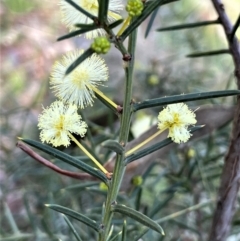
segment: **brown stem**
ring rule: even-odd
[[[20,141],[18,141],[16,145],[18,147],[21,149],[30,156],[39,162],[56,172],[69,177],[81,180],[94,180],[94,178],[88,174],[86,173],[78,173],[65,170],[64,170],[53,164],[49,161],[44,158],[35,152],[29,147],[22,142]]]
[[[220,23],[221,23],[224,29],[225,34],[227,38],[230,52],[233,58],[234,63],[235,67],[235,75],[237,79],[238,90],[239,88],[240,90],[240,46],[237,38],[236,37],[235,35],[232,40],[233,41],[230,41],[230,37],[232,33],[233,29],[233,27],[230,21],[228,16],[226,15],[225,8],[221,0],[212,0],[212,2],[216,11],[219,16]]]
[[[233,124],[232,135],[228,152],[226,156],[221,179],[221,182],[218,194],[218,199],[216,209],[214,213],[211,230],[210,231],[209,240],[214,241],[222,241],[226,240],[230,230],[233,217],[236,210],[236,202],[239,189],[240,185],[240,96],[238,96],[237,101],[237,105],[234,118]],[[235,75],[237,82],[238,89],[240,89],[240,46],[238,40],[234,35],[233,39],[231,35],[233,29],[232,25],[228,17],[225,12],[224,6],[220,0],[211,0],[219,16],[219,19],[223,27],[228,41],[229,49],[233,59],[235,67]]]

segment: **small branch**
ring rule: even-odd
[[[233,58],[235,66],[235,75],[237,79],[238,85],[238,89],[240,89],[240,48],[238,40],[235,35],[232,40],[233,41],[230,41],[230,37],[233,31],[233,27],[228,16],[227,15],[225,11],[225,8],[221,0],[212,0],[212,2],[216,11],[219,16],[220,23],[221,23],[223,27],[228,41],[229,47],[229,49]]]
[[[232,42],[236,32],[240,25],[240,13],[238,17],[238,18],[234,26],[230,36],[229,38],[230,42]]]
[[[55,171],[56,172],[66,176],[80,180],[95,180],[93,177],[86,173],[78,173],[65,170],[62,169],[52,163],[41,156],[35,152],[29,147],[22,142],[20,141],[18,141],[16,145],[18,147],[34,159],[42,164],[47,167]]]

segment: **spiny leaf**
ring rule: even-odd
[[[127,222],[128,221],[124,220],[122,231],[122,237],[121,241],[126,241],[127,239],[127,235],[126,237],[127,233]]]
[[[119,232],[114,236],[110,239],[108,240],[110,241],[114,241],[119,240],[119,238],[122,233],[122,231]]]
[[[168,138],[164,140],[155,144],[150,147],[146,148],[142,150],[132,154],[132,155],[129,156],[125,158],[126,165],[140,158],[150,154],[151,153],[160,149],[167,145],[171,144],[173,141],[172,142],[171,138]]]
[[[142,14],[138,17],[135,18],[132,22],[125,30],[120,37],[120,38],[122,41],[126,39],[126,37],[128,37],[143,21],[158,7],[167,3],[173,2],[179,0],[168,0],[170,1],[163,0],[160,0],[156,1],[150,1],[146,4],[144,9],[143,10]]]
[[[69,34],[64,35],[58,38],[57,41],[61,41],[65,39],[71,38],[72,37],[77,36],[82,34],[93,30],[99,28],[95,25],[91,25],[90,27],[90,24],[88,28],[82,28],[79,30],[74,31],[69,33]],[[79,26],[78,24],[75,25]]]
[[[85,10],[81,7],[71,0],[64,0],[67,2],[76,9],[82,13],[86,16],[93,20],[93,21],[96,20],[96,17]]]
[[[160,7],[156,8],[150,17],[149,23],[148,23],[145,34],[145,37],[146,39],[150,31],[153,24],[154,20],[157,15],[159,8]]]
[[[186,55],[186,57],[191,58],[201,57],[205,57],[217,55],[224,54],[230,54],[230,50],[228,49],[224,49],[220,50],[213,51],[203,52],[199,52]]]
[[[133,104],[133,111],[136,111],[142,109],[153,107],[161,106],[175,103],[193,101],[205,99],[215,98],[229,96],[235,95],[239,95],[240,91],[238,90],[226,90],[222,91],[217,91],[203,92],[187,94],[176,95],[174,96],[157,98],[153,99],[147,100]]]
[[[158,223],[162,223],[170,220],[175,219],[180,216],[187,213],[192,211],[197,210],[210,204],[211,203],[212,203],[216,201],[212,199],[212,200],[207,201],[203,203],[199,203],[199,204],[192,206],[188,208],[174,213],[164,217],[157,220],[155,221]],[[135,241],[137,241],[143,237],[149,230],[150,229],[146,229],[138,235],[134,240]]]
[[[120,19],[114,22],[109,25],[109,28],[112,29],[116,27],[121,24],[124,20],[125,19]]]
[[[125,161],[126,165],[133,161],[134,161],[140,158],[150,154],[151,153],[156,151],[173,142],[171,139],[172,138],[166,138],[166,139],[155,144],[142,150],[135,153],[127,157],[126,157]],[[203,127],[202,124],[201,126],[197,126],[190,128],[190,132],[192,133],[197,130]]]
[[[107,19],[108,8],[109,4],[109,0],[105,0],[103,1],[99,1],[99,7],[98,16],[98,20],[101,26],[104,24]]]
[[[46,204],[44,205],[58,212],[62,213],[75,219],[83,223],[92,228],[96,231],[98,232],[99,230],[99,225],[93,220],[84,215],[70,209],[59,205],[51,204]]]
[[[78,192],[82,190],[92,186],[96,186],[99,185],[99,182],[86,182],[78,184],[67,186],[66,188],[62,188],[61,191],[70,190],[78,191]],[[79,190],[74,190],[74,189],[78,189]]]
[[[75,26],[75,27],[83,29],[89,29],[95,26],[97,29],[98,26],[97,25],[93,23],[94,24],[86,24],[78,23],[73,25]]]
[[[77,241],[82,241],[82,240],[78,234],[74,227],[68,218],[63,214],[63,217],[64,219],[68,225],[70,229],[75,237]]]
[[[120,205],[116,204],[111,206],[111,209],[113,212],[117,212],[125,215],[131,218],[148,227],[163,235],[165,235],[163,230],[162,227],[153,220],[148,217],[140,212],[136,211],[136,210],[131,208],[124,205]]]
[[[103,141],[102,146],[111,150],[119,154],[122,154],[124,151],[124,149],[122,145],[119,145],[121,144],[117,141],[113,140],[108,140],[104,142]]]
[[[159,28],[155,31],[166,31],[179,30],[183,29],[199,27],[204,26],[215,24],[219,24],[221,22],[218,19],[217,20],[207,21],[198,22],[194,23],[189,23],[180,25],[176,25],[163,28]]]
[[[88,49],[73,62],[67,69],[65,75],[67,75],[73,71],[77,66],[83,62],[83,61],[94,53],[94,50],[91,48]]]
[[[108,180],[104,173],[99,170],[88,165],[80,160],[69,155],[56,149],[49,146],[41,143],[34,140],[25,139],[21,139],[21,140],[29,145],[34,147],[40,150],[57,158],[71,165],[76,167],[85,172],[101,180],[105,183],[107,184],[108,182]]]

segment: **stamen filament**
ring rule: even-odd
[[[144,141],[139,144],[130,150],[125,153],[125,156],[128,156],[133,153],[140,148],[145,145],[156,137],[160,134],[166,129],[168,128],[166,128],[161,130],[160,130],[148,138]]]
[[[121,19],[121,16],[119,14],[109,11],[108,12],[108,16],[109,16],[117,20]]]
[[[92,88],[94,92],[95,92],[110,104],[116,109],[117,109],[118,105],[115,103],[105,95],[99,90],[97,88],[93,87]]]
[[[73,135],[69,132],[69,136],[83,152],[96,164],[103,173],[107,174],[109,173],[95,158],[81,145]]]
[[[125,19],[125,20],[121,28],[117,34],[117,36],[120,36],[128,26],[132,18],[129,16]]]

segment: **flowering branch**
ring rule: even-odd
[[[136,36],[137,34],[135,30],[129,37],[128,48],[129,53],[134,57],[128,60],[128,63],[125,69],[125,74],[126,78],[125,85],[125,93],[123,107],[123,112],[121,118],[121,123],[119,141],[125,148],[128,138],[131,120],[131,108],[132,88],[132,79],[134,64],[134,58],[136,42]],[[111,222],[113,215],[113,213],[111,209],[113,202],[116,202],[117,197],[122,181],[126,168],[124,161],[124,155],[118,153],[116,162],[114,168],[112,182],[109,189],[107,198],[106,202],[106,206],[103,219],[104,232],[100,233],[99,237],[99,241],[104,241],[106,240],[110,230]]]
[[[155,9],[162,5],[176,0],[160,0],[156,1],[128,0],[126,7],[128,16],[118,34],[114,34],[112,28],[122,22],[119,12],[123,6],[120,0],[113,0],[101,1],[97,0],[85,1],[80,1],[79,6],[76,0],[62,0],[60,4],[64,18],[63,20],[73,32],[60,38],[60,40],[85,33],[86,38],[94,38],[94,42],[86,51],[80,50],[69,53],[63,57],[61,61],[56,62],[52,71],[50,84],[53,91],[59,99],[43,111],[39,118],[38,126],[41,131],[40,136],[41,141],[51,144],[55,147],[63,145],[67,147],[72,140],[95,163],[99,170],[88,165],[74,157],[43,144],[30,140],[23,141],[53,156],[85,171],[90,174],[80,174],[61,169],[36,153],[20,141],[16,145],[40,163],[61,174],[82,180],[93,179],[92,175],[103,181],[107,188],[106,199],[103,206],[100,225],[83,215],[64,207],[55,209],[81,221],[99,232],[98,241],[105,241],[111,239],[112,231],[112,220],[115,211],[132,218],[156,231],[161,229],[157,223],[136,210],[117,204],[117,199],[121,185],[125,180],[124,175],[131,167],[127,165],[134,161],[152,153],[173,142],[180,143],[188,141],[192,132],[203,126],[196,126],[189,130],[187,126],[196,124],[195,114],[181,101],[197,100],[209,97],[210,93],[199,93],[182,96],[166,97],[149,100],[133,104],[132,97],[133,77],[137,28]],[[107,140],[111,150],[116,151],[116,161],[113,168],[109,169],[107,162],[103,167],[92,154],[79,143],[74,134],[84,137],[87,131],[87,124],[78,113],[78,109],[93,105],[93,100],[95,96],[120,117],[120,127],[118,140]],[[232,207],[236,198],[236,192],[239,187],[238,180],[240,176],[240,154],[238,153],[240,141],[240,104],[234,123],[234,135],[225,164],[227,172],[223,176],[223,190],[220,190],[220,201],[218,206],[225,209],[215,216],[215,221],[220,219],[221,225],[225,214],[231,222],[233,212],[227,215],[228,206]],[[124,68],[125,72],[124,93],[124,99],[123,108],[117,105],[96,88],[109,79],[108,67],[103,59],[98,56],[102,54],[106,54],[110,48],[112,42],[121,53],[125,62]],[[127,147],[132,115],[136,110],[168,104],[159,114],[158,132],[146,139],[129,151]],[[229,25],[224,16],[224,9],[220,1],[212,0],[217,11],[219,10],[219,23],[223,24],[229,43],[229,50],[223,51],[233,55],[239,87],[240,89],[239,50],[238,43],[235,37],[235,30]],[[130,156],[134,152],[147,143],[160,137],[160,133],[168,129],[168,138]],[[215,240],[214,231],[212,240],[220,241],[225,237],[230,225],[222,228],[225,233]],[[223,96],[223,93],[211,92],[212,97]],[[124,40],[129,37],[127,50],[124,45]],[[240,94],[236,90],[230,94]],[[215,225],[217,232],[220,227]],[[107,34],[107,37],[97,37]],[[225,91],[224,95],[231,95]],[[106,171],[113,169],[113,173]],[[123,235],[121,240],[126,240]],[[124,224],[123,233],[125,228],[126,224]]]

